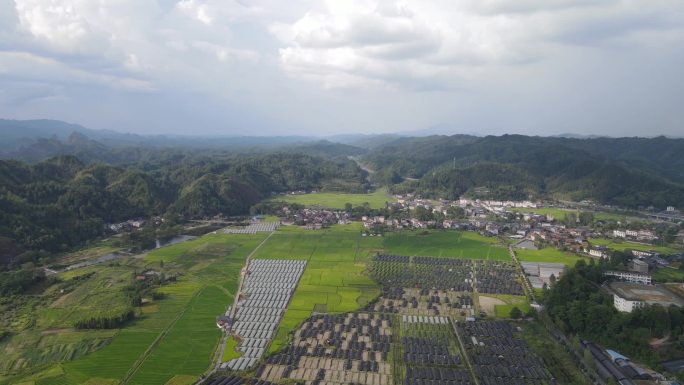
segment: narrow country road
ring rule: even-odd
[[[511,256],[518,269],[524,285],[528,292],[533,303],[537,303],[536,297],[533,289],[530,284],[529,280],[528,280],[523,268],[516,255],[511,245],[509,245],[508,248]]]
[[[237,307],[237,304],[241,293],[244,280],[244,273],[252,257],[268,240],[276,231],[272,231],[261,243],[258,244],[246,258],[244,266],[241,272],[237,291],[234,296],[234,300],[230,310],[229,318],[234,318]],[[230,331],[225,331],[214,355],[215,359],[211,366],[212,368],[205,378],[207,377],[220,368],[222,361],[223,352],[228,338],[230,334]],[[195,384],[202,384],[205,379],[201,379]]]

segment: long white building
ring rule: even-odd
[[[651,275],[633,272],[619,271],[608,271],[603,274],[606,276],[613,277],[623,281],[638,283],[647,285],[652,283]]]

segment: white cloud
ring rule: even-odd
[[[213,21],[213,17],[210,13],[209,6],[205,3],[201,3],[197,0],[182,0],[177,3],[178,8],[183,12],[187,13],[191,17],[207,25],[211,25]]]
[[[451,76],[466,73],[470,65],[491,65],[513,63],[525,60],[526,54],[519,48],[521,44],[521,21],[504,15],[489,17],[465,13],[461,8],[442,9],[436,6],[427,6],[422,2],[374,2],[370,7],[368,2],[363,2],[363,6],[343,7],[337,2],[329,2],[325,11],[307,14],[289,26],[276,25],[270,30],[287,46],[280,50],[281,61],[285,69],[293,74],[316,78],[329,86],[335,84],[344,85],[343,79],[353,77],[364,77],[370,80],[394,83],[404,76],[407,83],[439,77],[446,82],[454,82]]]
[[[628,0],[600,2],[557,0],[509,2],[500,0],[457,2],[442,0],[428,2],[419,0],[341,1],[329,0],[323,10],[308,12],[292,23],[274,23],[269,30],[285,45],[280,50],[281,65],[290,74],[312,79],[327,86],[356,86],[363,83],[358,80],[366,78],[369,84],[386,83],[410,87],[418,83],[441,84],[440,88],[458,86],[471,77],[504,67],[523,65],[552,57],[555,45],[591,45],[628,38],[632,44],[634,33],[667,27],[668,10],[672,8],[673,1],[657,1],[643,11],[643,3]],[[350,84],[345,84],[345,79],[354,79]],[[681,18],[672,24],[681,25]]]
[[[155,90],[154,86],[148,81],[128,76],[117,76],[102,74],[96,74],[71,67],[56,60],[22,52],[5,52],[0,52],[0,61],[3,65],[5,73],[11,73],[15,80],[24,80],[36,83],[54,83],[68,86],[91,87],[96,86],[138,92],[150,92]]]
[[[568,105],[576,106],[572,116],[582,115],[584,103],[591,106],[615,97],[615,111],[648,107],[663,112],[658,115],[681,117],[681,108],[662,102],[682,89],[677,65],[684,39],[684,17],[680,0],[650,0],[647,5],[638,0],[291,0],[16,0],[0,2],[0,108],[11,111],[2,100],[39,100],[44,108],[52,100],[61,100],[60,107],[49,111],[63,111],[71,102],[72,116],[79,116],[84,98],[93,106],[102,101],[104,112],[110,99],[118,101],[110,110],[115,111],[137,99],[136,109],[146,111],[143,99],[163,112],[166,100],[201,100],[215,105],[216,122],[238,121],[243,112],[290,127],[315,130],[416,128],[422,125],[459,121],[469,126],[479,122],[526,125],[521,111],[549,110],[560,115]],[[652,95],[661,95],[637,102],[624,95]],[[190,117],[196,106],[179,102]],[[650,93],[639,93],[639,88],[652,86]],[[538,122],[552,119],[548,111]],[[591,85],[575,90],[577,83]],[[573,103],[565,103],[570,93]],[[633,126],[637,118],[625,122]]]
[[[253,17],[263,11],[260,7],[244,6],[236,2],[192,0],[182,0],[167,8],[155,0],[127,0],[105,1],[79,0],[14,0],[19,32],[23,32],[23,39],[14,50],[18,51],[29,46],[31,55],[52,59],[83,73],[89,73],[95,78],[102,76],[130,78],[119,85],[111,85],[128,89],[139,87],[146,89],[159,88],[151,84],[185,83],[184,87],[203,87],[212,82],[202,82],[201,77],[211,73],[220,73],[216,63],[253,62],[259,58],[259,53],[251,49],[233,46],[233,37],[229,23],[242,17]],[[145,79],[145,85],[139,85],[135,79]]]
[[[210,54],[216,57],[216,59],[222,62],[238,59],[245,61],[257,61],[259,58],[259,54],[253,51],[249,50],[236,49],[226,46],[219,45],[204,41],[191,41],[191,46],[202,52]]]
[[[22,29],[28,32],[38,39],[42,40],[59,48],[74,48],[83,43],[95,33],[86,19],[80,12],[82,5],[74,1],[68,1],[50,0],[46,1],[36,0],[16,0],[16,9]]]

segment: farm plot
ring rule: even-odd
[[[307,206],[318,206],[333,209],[344,209],[346,203],[350,203],[354,206],[360,206],[366,203],[373,209],[385,208],[385,202],[394,202],[396,199],[388,195],[387,189],[381,188],[369,194],[335,193],[317,193],[279,196],[272,199],[275,200],[282,200],[286,202],[299,204]]]
[[[452,231],[419,231],[415,230],[388,234],[384,239],[384,249],[387,254],[398,255],[415,255],[469,259],[500,260],[509,261],[511,258],[506,248],[500,245],[497,238],[482,236],[478,233],[466,231],[462,232]]]
[[[158,249],[140,258],[131,259],[125,283],[134,270],[152,267],[158,269],[163,260],[166,274],[182,273],[176,283],[169,283],[155,290],[165,297],[142,307],[140,316],[115,333],[110,343],[97,351],[59,365],[61,372],[44,373],[51,376],[40,384],[81,384],[91,379],[98,378],[102,381],[118,382],[129,377],[129,383],[143,383],[147,385],[164,384],[172,378],[195,377],[209,366],[211,353],[219,339],[220,334],[215,325],[215,315],[220,313],[236,291],[239,273],[248,254],[265,238],[265,234],[249,235],[238,235],[212,234],[189,241]],[[122,266],[100,266],[85,269],[95,271],[94,279],[102,282],[102,275],[118,271]],[[101,297],[101,309],[106,309],[108,296],[103,288],[102,292],[91,290],[91,294]],[[80,295],[78,290],[73,290],[69,296]],[[109,289],[113,293],[118,286],[112,285]],[[73,297],[66,300],[75,300],[81,297]]]
[[[223,232],[227,234],[255,234],[259,232],[271,232],[276,230],[280,226],[280,222],[255,222],[243,227],[229,227],[224,229]]]
[[[667,246],[660,246],[641,243],[627,241],[623,241],[619,239],[595,238],[590,238],[589,243],[595,246],[604,246],[610,249],[623,252],[627,250],[652,251],[665,255],[674,254],[682,251],[681,249]]]
[[[379,255],[374,258],[370,268],[370,275],[383,286],[402,287],[432,288],[445,290],[468,291],[473,291],[473,273],[472,268],[473,264],[472,260],[429,257],[414,257],[387,255]]]
[[[479,293],[495,294],[516,295],[521,296],[525,294],[521,284],[519,275],[514,264],[509,262],[489,261],[475,261],[474,265],[476,288]]]
[[[194,297],[188,305],[187,309],[165,336],[160,340],[128,382],[131,385],[164,384],[176,374],[194,378],[206,370],[209,365],[212,353],[218,341],[220,334],[215,325],[215,315],[223,311],[226,301],[231,298],[216,286],[207,286]]]
[[[401,321],[401,362],[405,368],[403,384],[408,385],[413,385],[436,382],[441,384],[456,385],[464,385],[471,384],[471,376],[463,364],[457,340],[454,335],[448,317],[402,316]]]
[[[564,220],[567,214],[573,214],[577,216],[582,212],[579,210],[548,207],[542,207],[540,208],[507,208],[508,211],[523,213],[527,213],[550,216],[554,220],[560,221]],[[608,212],[592,211],[593,216],[597,220],[604,220],[625,221],[626,216],[622,214],[617,214]]]
[[[519,261],[526,262],[555,263],[561,263],[567,266],[574,266],[580,259],[588,262],[588,258],[583,257],[564,252],[552,247],[548,247],[540,250],[518,249],[514,250]]]
[[[248,379],[236,376],[229,376],[227,377],[220,377],[213,380],[207,382],[207,385],[278,385],[273,383],[266,381],[254,379]]]
[[[439,315],[446,316],[459,317],[471,316],[475,314],[472,293],[452,291],[453,290],[432,290],[426,289],[404,288],[385,287],[380,298],[366,307],[367,311],[373,311],[383,313],[395,313],[407,316],[435,316]]]
[[[366,385],[393,385],[392,365],[389,357],[392,338],[392,322],[390,316],[364,313],[349,313],[345,315],[317,315],[312,317],[295,332],[292,344],[269,358],[255,373],[258,379],[281,383],[287,379],[303,381],[307,384],[336,385],[352,383]]]
[[[514,263],[505,261],[473,260],[432,257],[381,256],[374,257],[370,270],[371,276],[384,287],[399,287],[426,288],[434,290],[445,290],[469,292],[476,291],[480,293],[515,295],[525,295]]]
[[[652,273],[652,277],[655,282],[684,282],[684,271],[676,269],[669,267],[663,267],[665,268],[660,268],[656,270]]]
[[[253,366],[263,354],[275,332],[292,294],[306,266],[306,260],[251,260],[246,270],[246,277],[241,291],[234,323],[231,328],[232,332],[240,342],[239,347],[241,357],[233,359],[221,365],[221,367],[233,370],[244,370]]]
[[[382,239],[374,237],[361,237],[361,224],[341,225],[318,231],[312,231],[288,226],[280,228],[258,251],[255,258],[275,258],[280,255],[285,255],[292,259],[308,260],[307,266],[284,316],[275,338],[269,348],[269,352],[275,352],[287,341],[291,332],[314,312],[340,313],[352,311],[362,308],[379,294],[377,284],[365,274],[366,263],[372,255],[382,250]]]
[[[472,366],[475,375],[480,385],[519,384],[550,384],[554,383],[549,372],[540,360],[522,339],[517,336],[513,327],[508,323],[500,321],[479,321],[473,322],[458,323],[456,328]]]

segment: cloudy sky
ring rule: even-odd
[[[455,133],[552,135],[562,133],[615,135],[684,135],[684,3],[680,0],[407,0],[403,1],[195,0],[0,0],[0,118],[55,118],[96,128],[142,133],[266,135],[398,132],[434,128]]]

